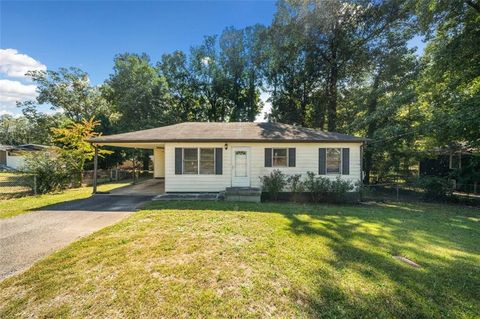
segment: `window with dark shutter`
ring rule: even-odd
[[[221,148],[216,148],[215,151],[215,174],[218,175],[222,175],[223,173],[223,149]]]
[[[291,167],[295,167],[296,165],[296,149],[294,148],[289,148],[288,151],[288,166]]]
[[[266,167],[272,167],[272,148],[265,148],[265,152],[264,165]]]
[[[345,175],[349,175],[349,170],[350,162],[349,157],[350,159],[349,152],[350,148],[343,148],[342,151],[342,174]]]
[[[183,162],[182,155],[182,148],[175,148],[175,174],[177,175],[181,175],[182,173],[182,160]]]
[[[326,173],[326,148],[319,148],[319,169],[318,171],[319,175],[325,175]]]

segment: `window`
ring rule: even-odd
[[[200,149],[196,148],[183,148],[183,174],[215,174],[215,148],[204,148]]]
[[[184,148],[183,151],[183,174],[198,174],[198,149],[196,148]]]
[[[200,149],[200,174],[215,174],[215,152],[214,148],[203,148],[205,149]]]
[[[327,148],[326,155],[326,170],[327,174],[340,174],[341,172],[341,149],[339,148]]]
[[[461,155],[460,153],[458,154],[450,154],[449,167],[451,169],[456,169],[461,168]]]
[[[273,153],[272,158],[273,156],[272,166],[275,167],[284,167],[288,166],[288,150],[285,148],[281,148],[283,149],[273,149]]]

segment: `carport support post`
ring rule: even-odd
[[[93,181],[93,194],[96,194],[97,192],[97,176],[98,158],[98,145],[94,145],[94,151],[95,149],[94,156],[94,164]]]

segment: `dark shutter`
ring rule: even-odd
[[[218,175],[222,175],[223,171],[223,149],[221,148],[215,148],[215,174]]]
[[[265,153],[264,166],[267,167],[272,167],[272,148],[265,148]]]
[[[288,151],[288,166],[291,167],[295,167],[296,165],[296,149],[294,148],[289,148]]]
[[[182,148],[175,148],[175,174],[177,175],[182,174]]]
[[[349,175],[349,168],[350,164],[349,157],[349,148],[343,148],[342,151],[342,175]]]
[[[326,148],[319,148],[319,175],[325,175],[326,173]]]

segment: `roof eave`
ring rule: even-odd
[[[184,143],[187,142],[191,143],[202,142],[202,143],[209,142],[239,142],[262,143],[305,143],[335,143],[339,142],[344,143],[362,143],[368,141],[369,139],[359,138],[354,140],[342,139],[327,139],[323,140],[301,139],[149,139],[127,140],[105,140],[91,139],[87,141],[94,144],[109,143],[120,143],[124,144],[137,143],[173,143],[180,142]]]

